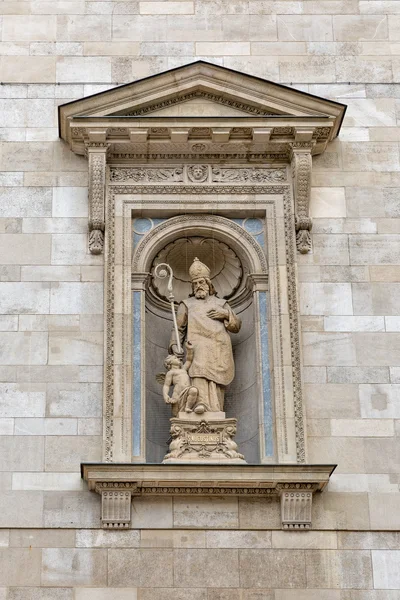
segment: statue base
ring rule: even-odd
[[[163,460],[164,464],[192,462],[212,464],[246,464],[244,456],[237,451],[238,447],[233,438],[236,433],[237,418],[226,419],[223,412],[215,413],[207,412],[199,415],[194,413],[179,413],[179,417],[170,419],[171,425],[170,431],[172,439],[168,452]]]

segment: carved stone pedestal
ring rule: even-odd
[[[236,464],[245,464],[244,456],[237,451],[238,447],[233,438],[236,433],[237,418],[226,419],[223,412],[218,413],[204,413],[200,416],[193,413],[179,413],[178,418],[172,418],[170,431],[172,439],[168,453],[165,457],[163,463],[185,463],[190,462]]]

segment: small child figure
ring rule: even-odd
[[[183,366],[180,358],[174,355],[168,355],[163,364],[168,370],[166,374],[158,374],[157,381],[163,384],[163,398],[166,403],[173,405],[172,409],[174,417],[183,410],[188,413],[192,413],[198,397],[198,392],[197,388],[191,385],[190,379],[188,372],[193,359],[193,347],[189,340],[186,344],[186,361]],[[171,386],[175,386],[171,398],[169,395],[169,390]]]

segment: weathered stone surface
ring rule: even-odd
[[[182,527],[234,528],[238,526],[238,499],[226,497],[210,498],[205,497],[203,498],[176,498],[174,501],[174,525]]]
[[[43,523],[45,527],[82,528],[98,528],[100,521],[100,512],[101,504],[97,496],[89,491],[79,492],[54,491],[44,493],[43,512]]]
[[[45,460],[45,469],[48,471],[57,471],[61,472],[70,471],[79,471],[81,462],[95,462],[101,460],[101,439],[96,436],[66,436],[62,437],[46,437]]]
[[[160,587],[164,585],[171,587],[173,586],[173,551],[170,549],[110,549],[108,553],[108,582],[111,586],[118,587]]]
[[[44,548],[42,551],[42,570],[41,575],[42,585],[49,586],[93,585],[102,586],[106,585],[107,581],[107,554],[106,550],[100,549],[83,549],[61,548]]]
[[[315,588],[361,588],[368,589],[373,587],[372,578],[372,569],[370,551],[350,551],[322,550],[320,551],[306,551],[306,559],[307,581],[309,585]]]
[[[176,587],[200,587],[205,584],[209,587],[217,587],[234,588],[239,586],[239,552],[235,549],[188,549],[182,550],[176,549],[174,552],[174,583]]]
[[[270,588],[282,587],[286,588],[305,587],[306,578],[305,567],[305,556],[303,550],[288,550],[278,549],[262,550],[246,549],[239,552],[241,582],[244,587],[263,588]],[[287,565],[284,570],[279,566],[283,564]]]
[[[397,550],[387,551],[374,550],[371,552],[372,556],[372,561],[374,572],[374,586],[383,589],[387,589],[400,588],[400,574],[399,570],[400,552]]]

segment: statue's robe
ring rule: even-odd
[[[178,329],[182,348],[185,339],[193,345],[193,360],[189,370],[189,375],[193,386],[197,388],[199,392],[198,404],[203,403],[209,411],[223,411],[224,395],[225,387],[233,380],[235,372],[231,341],[228,331],[235,333],[240,330],[241,322],[226,301],[211,295],[204,299],[199,299],[191,297],[182,301],[178,307],[177,316]],[[222,308],[228,312],[228,318],[224,320],[211,319],[207,314],[209,310]],[[173,332],[169,348],[177,343]]]

